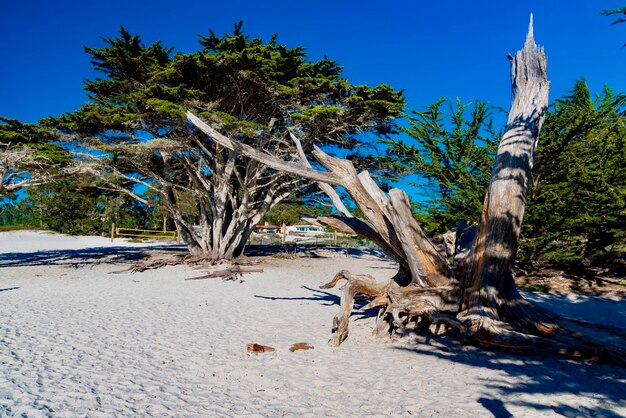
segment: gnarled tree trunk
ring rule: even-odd
[[[335,337],[330,342],[338,346],[348,335],[348,323],[355,296],[359,294],[372,300],[365,308],[381,307],[375,330],[376,335],[387,335],[414,323],[417,331],[424,331],[434,324],[443,324],[461,334],[465,340],[480,346],[516,352],[546,352],[599,358],[622,364],[626,363],[626,331],[564,319],[531,304],[520,295],[514,283],[514,267],[520,228],[524,213],[525,199],[532,170],[533,156],[548,103],[549,84],[547,80],[545,53],[533,43],[532,17],[524,47],[511,60],[511,75],[513,99],[506,130],[499,145],[478,231],[468,245],[457,253],[452,264],[440,254],[424,233],[412,215],[408,197],[402,190],[394,189],[385,195],[366,171],[358,173],[350,161],[334,158],[316,148],[314,156],[328,171],[313,170],[302,155],[300,163],[287,162],[218,134],[191,113],[189,119],[221,145],[246,155],[275,169],[292,173],[323,183],[322,189],[335,201],[337,197],[331,186],[341,186],[348,192],[366,219],[357,219],[345,213],[345,206],[340,209],[344,216],[318,218],[318,222],[349,233],[356,233],[374,241],[400,265],[398,273],[387,281],[378,281],[372,277],[341,271],[323,288],[331,288],[343,279],[347,281],[342,293],[341,314],[334,322]]]

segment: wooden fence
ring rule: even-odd
[[[116,237],[142,238],[163,239],[174,239],[179,240],[178,231],[156,230],[148,230],[142,229],[126,228],[116,227],[115,224],[112,224],[111,233],[111,242]]]

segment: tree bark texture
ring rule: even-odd
[[[178,141],[155,139],[131,145],[111,146],[116,153],[133,162],[133,167],[141,172],[142,176],[131,175],[113,166],[112,178],[130,184],[141,185],[155,194],[174,222],[182,240],[194,258],[214,262],[233,259],[241,255],[248,239],[254,228],[272,206],[289,196],[295,184],[302,186],[310,183],[286,173],[277,171],[207,138],[203,132],[197,130],[188,138],[182,138]],[[259,145],[282,157],[290,156],[295,148],[287,136],[271,135],[268,130],[258,140]],[[150,203],[127,188],[110,181],[109,186],[146,204]]]

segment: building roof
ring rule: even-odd
[[[275,225],[258,225],[254,228],[261,229],[279,229],[282,227]]]

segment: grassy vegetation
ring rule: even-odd
[[[12,231],[25,230],[32,230],[47,231],[47,229],[45,228],[40,228],[32,226],[24,225],[0,225],[0,232]]]
[[[551,291],[551,286],[547,283],[531,283],[526,279],[524,279],[519,282],[518,281],[518,286],[523,289],[535,292],[548,293]]]
[[[271,257],[277,259],[294,259],[298,258],[298,255],[296,253],[292,253],[280,252],[278,253],[272,254]]]

